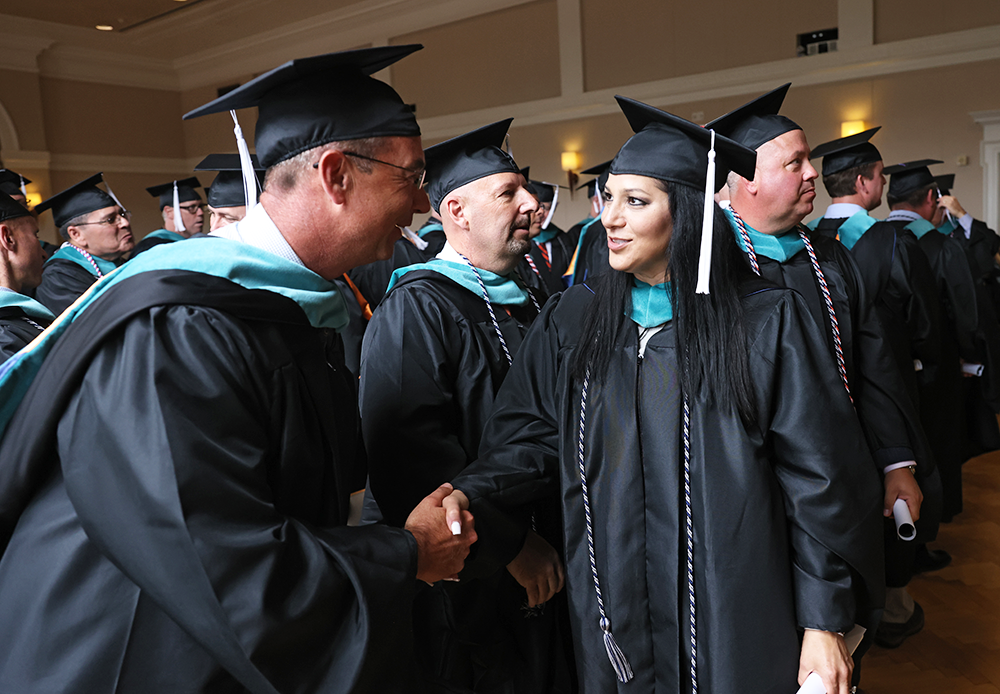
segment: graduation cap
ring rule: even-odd
[[[219,172],[213,182],[207,190],[207,203],[214,208],[246,206],[247,198],[241,164],[241,158],[239,154],[210,154],[195,167],[194,171],[214,171]],[[251,161],[255,174],[254,186],[251,192],[253,203],[257,198],[257,194],[262,188],[262,175],[264,171],[257,160],[256,155],[251,155]]]
[[[558,204],[560,185],[543,181],[532,180],[528,180],[526,188],[535,196],[539,203],[551,204],[547,215],[541,226],[543,230],[547,228],[550,223]]]
[[[935,179],[928,169],[929,165],[944,163],[940,160],[924,159],[894,165],[884,168],[883,173],[890,176],[888,196],[898,200],[905,199],[911,194],[927,186],[935,184]]]
[[[880,152],[868,141],[882,126],[878,126],[868,130],[821,144],[814,148],[810,154],[810,158],[823,158],[822,173],[824,177],[831,175],[862,165],[883,161]]]
[[[160,211],[172,205],[175,231],[186,231],[180,211],[180,202],[201,201],[201,197],[194,189],[202,186],[196,176],[188,178],[146,188],[147,192],[154,197],[159,197]]]
[[[950,192],[954,185],[955,174],[946,174],[944,175],[935,176],[935,179],[940,195],[950,195]]]
[[[103,173],[97,173],[52,196],[35,206],[35,212],[39,213],[51,209],[53,213],[54,221],[57,227],[61,227],[74,218],[97,210],[116,206],[125,209],[114,195],[107,183],[103,181]],[[96,185],[103,182],[109,188],[107,193]]]
[[[501,148],[513,118],[507,118],[427,148],[424,152],[428,182],[427,191],[432,207],[439,211],[441,202],[451,191],[481,178],[498,173],[521,173],[526,170],[519,169],[511,156]]]
[[[31,212],[22,204],[11,197],[7,193],[0,191],[0,222],[27,216],[31,216]]]
[[[697,287],[696,293],[708,293],[715,205],[714,192],[720,188],[729,170],[752,180],[756,166],[756,153],[751,149],[701,126],[632,99],[616,96],[618,103],[636,134],[625,143],[610,165],[610,174],[632,174],[650,177],[704,190],[705,202]]]
[[[5,169],[0,169],[0,192],[4,193],[9,196],[13,196],[17,195],[27,197],[25,186],[33,181],[27,179],[20,174],[11,170]]]
[[[791,83],[787,83],[714,120],[705,125],[705,129],[711,129],[751,149],[755,150],[765,143],[793,130],[801,130],[801,127],[786,117],[778,114]]]
[[[290,61],[258,77],[185,115],[184,119],[256,106],[258,113],[255,135],[255,147],[261,165],[267,168],[307,150],[333,142],[375,137],[420,136],[420,130],[412,111],[389,85],[375,79],[371,75],[422,48],[418,43],[344,51]]]
[[[609,160],[579,172],[583,175],[593,175],[597,177],[577,187],[578,191],[586,186],[588,198],[591,198],[598,194],[598,190],[602,189],[607,180],[611,164],[613,160]]]

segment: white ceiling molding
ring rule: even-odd
[[[418,4],[408,0],[384,0],[380,2],[355,5],[206,50],[174,61],[179,77],[181,89],[186,90],[204,86],[222,84],[249,74],[263,72],[293,58],[347,49],[397,36],[536,1],[532,0],[427,0]]]
[[[515,117],[514,127],[619,113],[614,94],[624,94],[658,107],[766,91],[789,80],[795,85],[812,85],[876,77],[884,75],[989,60],[1000,59],[1000,25],[873,46],[853,51],[839,52],[784,60],[584,93],[430,118],[419,119],[424,138],[435,139],[457,135],[486,123],[509,117]]]
[[[56,153],[51,155],[50,166],[52,170],[64,171],[145,174],[160,174],[175,175],[182,172],[190,172],[200,159],[156,157],[121,156],[71,154],[60,154]]]
[[[77,81],[177,91],[179,87],[176,72],[171,62],[132,55],[124,55],[64,44],[57,44],[42,54],[39,60],[42,76]]]
[[[27,35],[8,34],[0,33],[0,69],[6,69],[31,72],[35,73],[39,72],[38,59],[39,54],[51,46],[54,41],[50,39]]]
[[[0,152],[0,158],[3,162],[5,167],[15,170],[47,170],[51,162],[51,156],[49,152],[44,151],[21,150],[5,147]]]

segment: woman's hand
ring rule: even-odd
[[[508,571],[527,592],[528,606],[534,607],[545,603],[564,587],[565,576],[562,564],[557,553],[551,545],[533,531],[529,530],[522,549],[515,559],[507,567]]]
[[[823,681],[827,694],[849,694],[851,687],[851,678],[853,670],[853,662],[847,651],[843,636],[833,632],[807,629],[804,634],[801,650],[798,683],[803,684],[811,672],[816,672]]]

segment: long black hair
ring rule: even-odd
[[[721,208],[715,206],[710,294],[695,294],[700,250],[702,221],[704,213],[704,192],[686,185],[654,179],[668,196],[673,232],[667,250],[673,307],[673,320],[677,336],[681,385],[685,393],[694,394],[706,387],[719,404],[734,406],[745,423],[752,422],[754,407],[748,357],[748,344],[740,293],[740,283],[751,275],[729,222]],[[631,301],[632,274],[610,269],[604,276],[595,282],[593,308],[585,317],[580,343],[571,366],[573,377],[581,382],[589,370],[592,382],[600,382],[605,376],[618,338],[626,323]]]

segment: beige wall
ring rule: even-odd
[[[1000,3],[995,0],[961,0],[955,3],[944,3],[939,0],[874,0],[875,38],[876,43],[918,38],[991,25],[1000,24]]]
[[[422,43],[426,48],[391,67],[393,85],[407,103],[416,103],[418,118],[466,111],[557,96],[560,91],[560,73],[556,1],[542,0],[434,28],[391,38],[391,44]]]

